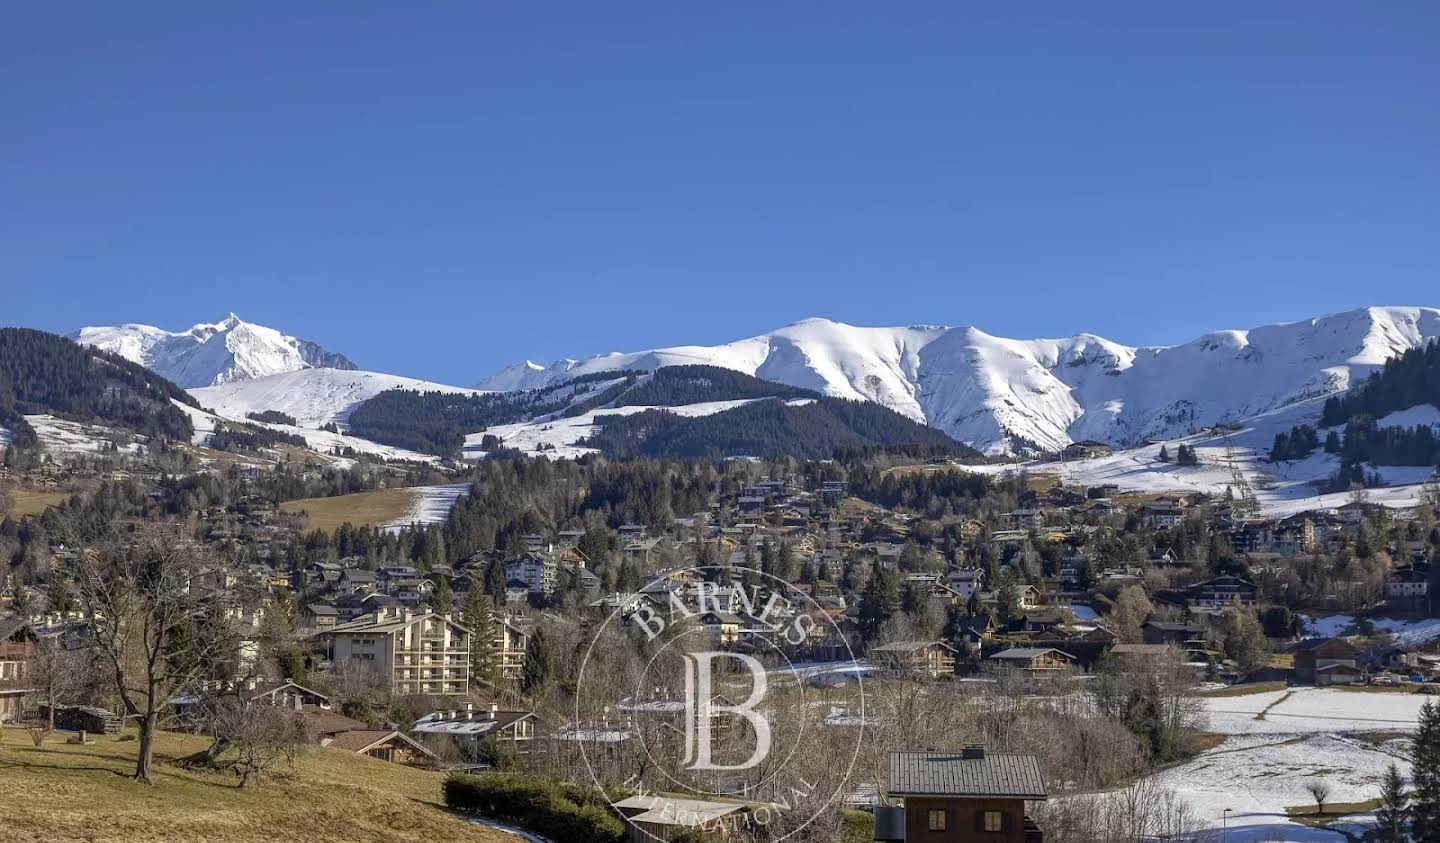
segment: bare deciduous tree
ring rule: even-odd
[[[236,649],[223,613],[191,586],[192,579],[208,561],[202,550],[192,545],[174,527],[148,526],[128,534],[114,536],[83,553],[76,567],[82,606],[94,632],[88,642],[109,674],[127,716],[135,718],[139,730],[135,780],[151,784],[154,740],[162,711],[173,694],[204,679],[235,656]]]
[[[1328,782],[1322,779],[1312,779],[1306,783],[1305,788],[1315,800],[1317,805],[1317,813],[1323,814],[1326,802],[1328,801],[1332,792],[1332,787]]]

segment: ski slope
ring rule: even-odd
[[[333,422],[343,430],[350,413],[363,402],[386,390],[399,388],[427,392],[478,394],[479,390],[451,386],[413,378],[368,371],[325,368],[311,368],[188,390],[202,405],[227,418],[246,420],[248,413],[275,410],[294,417],[301,428],[315,428]]]

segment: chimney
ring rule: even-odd
[[[467,716],[473,713],[473,702],[465,702],[465,709]]]
[[[497,718],[498,710],[498,704],[492,701],[489,708],[489,715],[491,720],[495,720]]]
[[[985,748],[981,745],[971,745],[963,748],[961,754],[962,759],[967,760],[983,760],[985,757]]]

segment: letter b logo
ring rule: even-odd
[[[752,656],[726,652],[699,652],[685,655],[685,689],[686,743],[684,765],[691,770],[726,771],[750,769],[764,760],[770,751],[771,741],[769,722],[756,708],[767,692],[767,676],[763,665]],[[715,764],[712,759],[712,729],[716,716],[737,716],[749,722],[755,734],[756,744],[752,754],[744,763],[736,765]],[[720,659],[731,659],[743,663],[751,674],[753,682],[751,692],[747,699],[738,705],[716,705],[713,687],[713,664]]]

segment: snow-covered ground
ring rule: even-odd
[[[1205,700],[1210,719],[1210,731],[1230,735],[1255,734],[1307,734],[1337,732],[1411,730],[1417,725],[1420,707],[1432,697],[1423,694],[1395,692],[1373,692],[1310,687],[1297,687],[1276,691],[1229,697],[1210,697]],[[1262,711],[1265,718],[1256,719]]]
[[[245,420],[248,413],[269,410],[280,411],[295,418],[300,427],[316,428],[333,421],[343,429],[350,413],[363,402],[386,390],[398,388],[418,391],[475,394],[479,391],[400,376],[368,371],[314,368],[270,375],[188,390],[202,405],[223,417]]]
[[[575,445],[580,440],[593,434],[602,426],[606,416],[621,416],[657,409],[687,417],[705,416],[735,408],[759,399],[708,402],[670,407],[629,406],[603,409],[572,417],[494,426],[483,432],[467,435],[462,453],[465,459],[482,459],[485,453],[480,447],[485,436],[492,435],[500,438],[504,447],[516,449],[531,455],[555,458],[575,458],[595,450]],[[806,403],[811,399],[798,399],[788,402],[793,405]]]
[[[239,416],[231,419],[282,433],[301,436],[310,449],[328,455],[336,449],[351,449],[358,453],[369,454],[387,460],[405,460],[434,463],[439,462],[437,457],[375,442],[346,434],[282,424],[263,423]],[[205,445],[218,423],[223,423],[227,418],[177,402],[172,403],[191,417],[195,432],[192,438],[193,445]],[[342,457],[335,457],[332,464],[344,468],[352,464],[353,460]]]
[[[1440,618],[1429,618],[1418,620],[1411,620],[1384,618],[1374,618],[1369,620],[1376,630],[1394,635],[1396,644],[1407,647],[1420,645],[1440,637]],[[1335,637],[1344,634],[1355,634],[1353,628],[1355,621],[1353,616],[1341,614],[1316,618],[1302,616],[1306,626],[1306,634],[1320,637]]]
[[[1381,776],[1392,761],[1407,775],[1409,771],[1402,739],[1364,740],[1357,733],[1411,731],[1417,725],[1419,709],[1429,697],[1417,694],[1374,693],[1318,688],[1299,688],[1235,697],[1205,697],[1211,730],[1231,736],[1222,744],[1183,764],[1155,775],[1157,783],[1176,792],[1203,821],[1214,826],[1203,840],[1220,842],[1223,810],[1230,807],[1227,841],[1343,841],[1347,838],[1334,829],[1355,829],[1355,822],[1326,829],[1309,829],[1289,821],[1284,808],[1314,804],[1305,787],[1313,779],[1322,778],[1333,787],[1331,802],[1364,802],[1379,797]]]
[[[459,498],[469,494],[470,483],[457,483],[433,486],[422,486],[411,489],[413,497],[410,509],[407,514],[384,524],[382,528],[391,531],[397,531],[413,524],[427,525],[445,523],[451,509]]]
[[[1200,838],[1208,843],[1256,843],[1274,841],[1325,841],[1341,843],[1347,839],[1338,829],[1354,830],[1366,818],[1358,817],[1329,829],[1312,829],[1290,821],[1285,808],[1315,804],[1305,787],[1310,781],[1322,777],[1332,788],[1332,802],[1363,802],[1380,796],[1380,778],[1392,761],[1407,775],[1410,765],[1402,758],[1402,748],[1394,743],[1377,746],[1355,738],[1331,734],[1267,734],[1235,737],[1192,761],[1156,775],[1157,783],[1173,791],[1210,830]]]
[[[1194,435],[1119,451],[1095,459],[972,466],[965,470],[994,474],[1023,470],[1037,474],[1051,474],[1066,483],[1085,485],[1113,484],[1130,493],[1199,492],[1218,495],[1242,483],[1249,486],[1264,514],[1281,517],[1309,510],[1339,507],[1352,499],[1349,492],[1321,494],[1317,486],[1339,468],[1338,458],[1319,449],[1302,461],[1273,463],[1267,457],[1275,435],[1298,424],[1317,424],[1324,400],[1317,397],[1250,418],[1228,431]],[[1366,490],[1369,501],[1399,508],[1418,505],[1425,482],[1433,472],[1427,467],[1376,467],[1388,486]],[[1440,412],[1426,405],[1388,416],[1412,425]],[[1201,463],[1197,466],[1179,466],[1172,461],[1181,443],[1194,448]],[[1158,458],[1162,446],[1169,452],[1172,462],[1161,462]]]
[[[139,444],[146,441],[145,437],[106,427],[86,424],[58,418],[50,415],[26,415],[26,420],[35,431],[38,442],[43,449],[54,455],[92,455],[100,453],[115,443],[120,453],[133,455],[139,451]]]
[[[11,433],[9,429],[0,426],[0,446],[8,445],[11,440]]]

